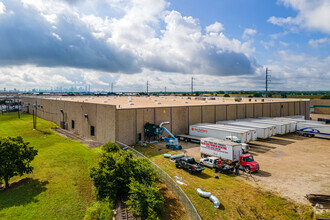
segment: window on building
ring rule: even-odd
[[[75,127],[75,121],[73,119],[71,122],[71,128],[74,129]]]
[[[94,126],[91,126],[90,129],[90,134],[91,136],[95,136],[95,130]]]

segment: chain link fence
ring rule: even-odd
[[[162,179],[166,184],[174,193],[184,205],[191,219],[192,220],[200,220],[202,219],[199,214],[198,212],[188,197],[175,181],[164,171],[157,165],[154,163],[148,158],[136,150],[127,145],[117,141],[116,143],[124,150],[128,150],[128,149],[132,151],[135,157],[140,157],[147,158],[153,165],[156,170],[158,170],[160,175]]]

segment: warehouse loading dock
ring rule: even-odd
[[[238,103],[234,98],[212,97],[208,98],[204,97],[189,97],[169,96],[157,97],[115,96],[101,97],[89,96],[87,97],[77,96],[75,97],[22,97],[25,111],[31,114],[33,109],[33,105],[36,104],[36,108],[37,116],[47,120],[55,122],[58,125],[64,124],[65,128],[80,136],[104,143],[110,141],[119,141],[128,144],[135,144],[136,142],[144,140],[144,126],[146,122],[158,124],[165,121],[171,122],[166,127],[169,131],[175,135],[182,134],[188,134],[189,126],[198,123],[214,123],[218,121],[263,117],[278,117],[299,115],[303,115],[309,119],[309,112],[310,100],[304,99],[281,99],[243,98]]]

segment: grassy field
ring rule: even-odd
[[[158,165],[172,177],[177,176],[183,177],[183,182],[189,185],[187,186],[182,186],[182,188],[191,200],[203,219],[289,219],[311,219],[315,218],[311,207],[299,205],[268,192],[266,192],[259,188],[256,188],[246,183],[243,179],[230,175],[219,174],[208,168],[205,169],[201,175],[191,175],[184,170],[175,168],[175,164],[168,159],[163,158],[164,153],[176,153],[154,145],[147,147],[136,147],[136,149],[147,156]],[[202,198],[195,192],[198,187],[202,188],[205,191],[209,191],[220,199],[221,205],[219,209],[215,209],[212,204],[208,199]],[[217,175],[219,179],[213,177]]]
[[[97,149],[90,149],[86,146],[79,143],[62,137],[54,133],[50,128],[56,126],[55,124],[38,118],[37,130],[32,130],[32,115],[21,114],[21,119],[18,119],[16,113],[6,113],[0,116],[0,136],[21,136],[39,151],[32,164],[34,168],[33,174],[12,178],[10,181],[11,186],[8,190],[0,189],[0,219],[82,219],[86,210],[95,198],[93,184],[89,176],[89,168],[97,164],[99,153]]]

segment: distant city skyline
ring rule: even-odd
[[[150,92],[161,92],[166,85],[167,91],[180,92],[190,92],[190,77],[194,77],[194,90],[199,91],[237,91],[241,90],[254,91],[265,91],[265,70],[267,66],[271,71],[271,82],[268,90],[304,91],[329,90],[330,80],[330,1],[286,0],[271,1],[249,0],[216,0],[100,0],[94,1],[74,0],[0,0],[0,89],[27,91],[34,89],[47,91],[60,88],[69,92],[71,88],[82,92],[88,90],[85,86],[90,86],[92,91],[110,91],[111,83],[117,92],[145,92],[148,79]]]

